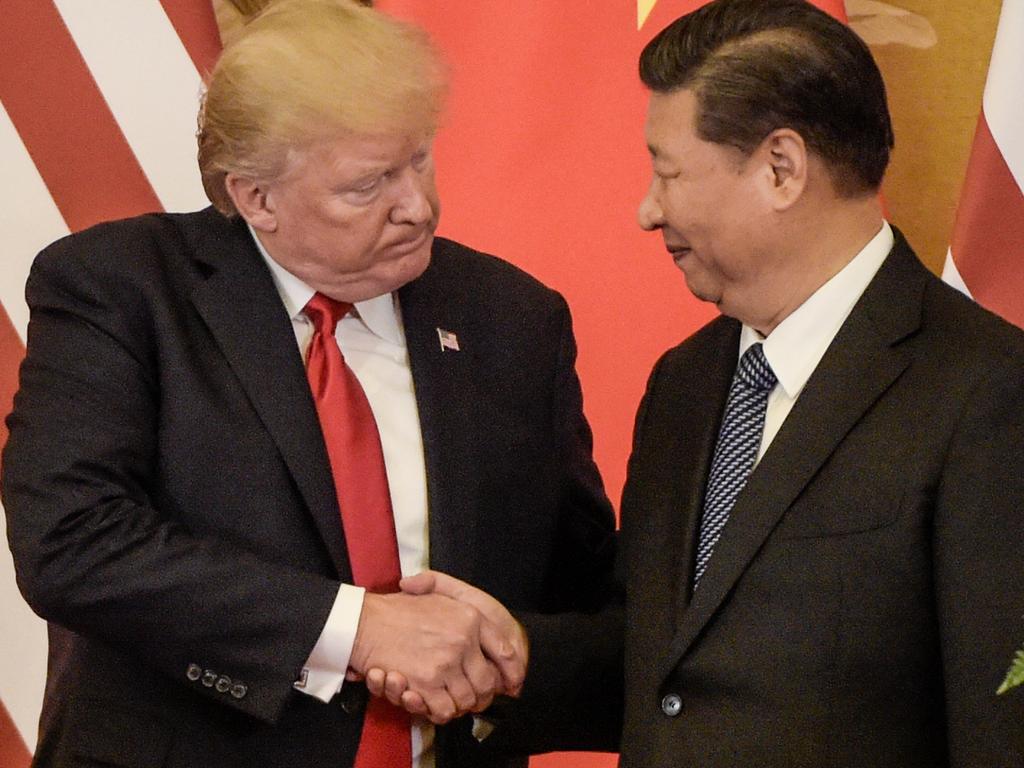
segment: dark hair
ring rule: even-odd
[[[788,127],[801,135],[810,150],[826,161],[837,194],[853,197],[879,189],[894,141],[882,77],[865,43],[845,25],[803,0],[716,0],[666,26],[644,49],[640,58],[640,78],[651,91],[665,93],[690,88],[696,97],[699,111],[695,131],[704,140],[732,146],[749,155],[772,130]]]

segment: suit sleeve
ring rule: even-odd
[[[1024,355],[1013,349],[993,357],[993,373],[974,388],[958,421],[938,490],[933,535],[936,601],[940,625],[951,767],[1024,766],[1024,691],[1018,689],[998,697],[995,692],[1024,636],[1024,474],[1020,465],[1024,452]]]
[[[158,440],[161,424],[156,349],[160,343],[139,290],[118,274],[106,274],[74,251],[75,237],[45,250],[35,263],[26,289],[31,315],[25,360],[3,459],[3,499],[20,588],[33,609],[45,619],[102,642],[215,700],[272,723],[281,714],[294,682],[327,617],[339,585],[322,576],[266,560],[207,531],[190,530],[154,500],[160,475]],[[231,680],[235,692],[228,696],[204,685],[196,670],[213,670]]]
[[[515,749],[534,753],[569,750],[617,751],[621,732],[623,685],[623,628],[622,587],[614,572],[616,535],[611,534],[613,524],[592,457],[592,437],[582,410],[582,392],[575,371],[576,348],[566,308],[562,330],[556,391],[556,418],[561,419],[567,470],[561,513],[574,543],[571,556],[558,559],[561,577],[557,582],[569,611],[519,614],[530,640],[530,664],[521,700],[497,708],[498,727],[486,743],[492,747],[514,745]]]
[[[552,409],[553,431],[562,468],[558,509],[557,542],[545,596],[544,612],[552,613],[570,610],[592,612],[612,600],[614,588],[612,574],[616,545],[615,518],[594,459],[592,433],[583,411],[582,391],[575,368],[576,346],[568,307],[559,295],[556,336],[559,340],[553,387]]]

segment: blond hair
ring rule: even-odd
[[[229,216],[237,213],[225,187],[225,175],[233,173],[256,179],[272,179],[282,172],[290,150],[303,148],[316,141],[346,135],[433,132],[439,118],[446,82],[443,64],[423,31],[350,0],[277,0],[256,16],[224,50],[211,75],[199,112],[198,156],[204,191],[217,209]]]

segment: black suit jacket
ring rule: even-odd
[[[665,355],[654,369],[638,418],[623,501],[621,554],[626,580],[626,692],[621,764],[630,768],[668,767],[851,768],[1004,768],[1024,766],[1024,692],[998,697],[994,693],[1024,635],[1024,334],[973,304],[926,272],[898,234],[896,246],[838,334],[737,501],[698,589],[692,593],[696,539],[710,462],[736,361],[740,325],[720,318]]]
[[[350,569],[324,444],[289,319],[244,225],[209,210],[187,215],[154,215],[100,226],[58,242],[37,257],[26,289],[31,313],[27,350],[3,463],[3,497],[20,586],[31,605],[67,638],[55,648],[36,764],[42,766],[109,764],[121,766],[346,766],[354,759],[366,693],[354,684],[326,705],[291,688],[324,623],[340,581],[350,581]],[[613,519],[594,464],[574,366],[575,348],[565,301],[511,265],[437,238],[430,268],[399,292],[426,454],[431,566],[476,584],[518,611],[550,612],[589,607],[607,585]],[[465,721],[438,731],[438,766],[505,765],[503,759],[479,757]],[[457,333],[461,351],[441,350],[437,328]]]

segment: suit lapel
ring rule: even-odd
[[[202,274],[192,293],[192,299],[285,461],[307,505],[341,578],[351,577],[333,483],[318,420],[291,325],[267,267],[252,242],[243,221],[225,222],[219,214],[208,212],[209,224],[190,232],[196,242],[191,243]]]
[[[471,576],[477,531],[475,456],[479,455],[476,445],[480,430],[473,418],[473,403],[482,402],[472,364],[480,344],[491,343],[478,321],[466,315],[465,309],[471,302],[460,299],[459,294],[468,288],[454,278],[448,264],[446,241],[438,238],[435,242],[431,265],[421,277],[400,289],[399,295],[424,447],[428,495],[430,568],[465,577]],[[461,348],[457,351],[441,347],[439,331],[454,333]]]
[[[670,650],[660,668],[667,676],[717,611],[782,517],[853,427],[911,363],[909,355],[898,343],[919,328],[925,273],[898,231],[894,249],[839,331],[771,445],[740,494],[699,586],[682,617]]]
[[[625,571],[630,619],[643,634],[658,638],[650,647],[668,648],[689,598],[697,529],[706,479],[729,384],[735,367],[740,325],[734,320],[722,317],[701,329],[696,335],[668,354],[653,372],[636,424],[636,438],[622,498],[622,533],[617,567]]]
[[[670,497],[673,501],[672,515],[680,517],[686,523],[679,560],[672,564],[672,573],[685,574],[685,578],[678,580],[674,616],[682,615],[691,600],[693,574],[705,489],[730,385],[736,366],[741,324],[728,318],[723,318],[709,329],[714,335],[705,342],[693,346],[691,361],[680,361],[680,366],[692,380],[692,385],[680,387],[681,391],[693,393],[677,411],[680,415],[680,422],[672,427],[674,446],[667,454],[671,457],[683,457],[683,462],[674,472],[674,486]],[[677,509],[678,500],[682,500],[682,509]]]

